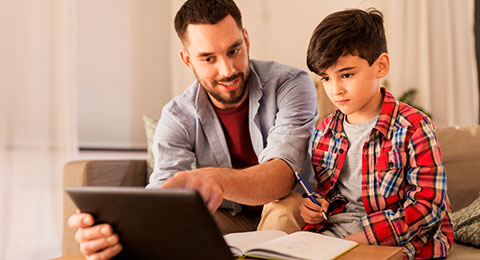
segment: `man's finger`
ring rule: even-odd
[[[121,244],[116,244],[116,245],[109,247],[101,251],[95,253],[95,254],[89,255],[85,258],[88,260],[99,260],[110,259],[119,253],[122,249],[123,248]]]
[[[99,224],[101,225],[96,225],[91,227],[83,228],[82,228],[77,231],[76,238],[77,241],[80,242],[88,241],[97,239],[101,238],[105,238],[113,234],[113,230],[111,226],[108,224]]]
[[[78,212],[69,217],[68,222],[69,227],[74,228],[81,228],[88,227],[94,224],[94,219],[92,215],[85,213],[80,213]]]
[[[81,243],[80,248],[81,252],[85,254],[86,255],[91,255],[99,251],[104,250],[115,245],[119,243],[119,239],[118,235],[114,234],[112,235],[107,237],[89,241]]]
[[[218,190],[214,190],[211,195],[210,198],[210,199],[206,204],[210,212],[215,212],[221,204],[223,200],[223,194],[222,192]]]

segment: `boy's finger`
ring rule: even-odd
[[[318,199],[318,200],[322,207],[322,209],[324,212],[328,212],[329,204],[325,199]]]
[[[321,211],[322,209],[322,207],[316,204],[312,201],[309,199],[305,201],[305,205],[309,208],[314,211]]]

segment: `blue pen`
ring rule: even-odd
[[[310,200],[316,204],[321,207],[320,203],[316,200],[316,198],[311,192],[306,184],[299,173],[297,172],[295,172],[295,175],[301,185],[305,191],[307,195],[310,199]],[[328,221],[326,214],[322,211],[322,214],[325,220]]]

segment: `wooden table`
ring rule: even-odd
[[[340,260],[402,260],[403,258],[402,251],[400,247],[381,246],[367,245],[360,245],[349,251],[337,259]],[[53,259],[51,260],[85,260],[82,254],[75,254],[73,255],[65,256]]]

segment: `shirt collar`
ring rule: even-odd
[[[391,139],[392,134],[395,122],[397,121],[397,119],[399,108],[399,102],[395,98],[392,93],[391,93],[382,86],[381,91],[384,97],[380,114],[380,116],[374,128],[384,135],[386,139]]]

